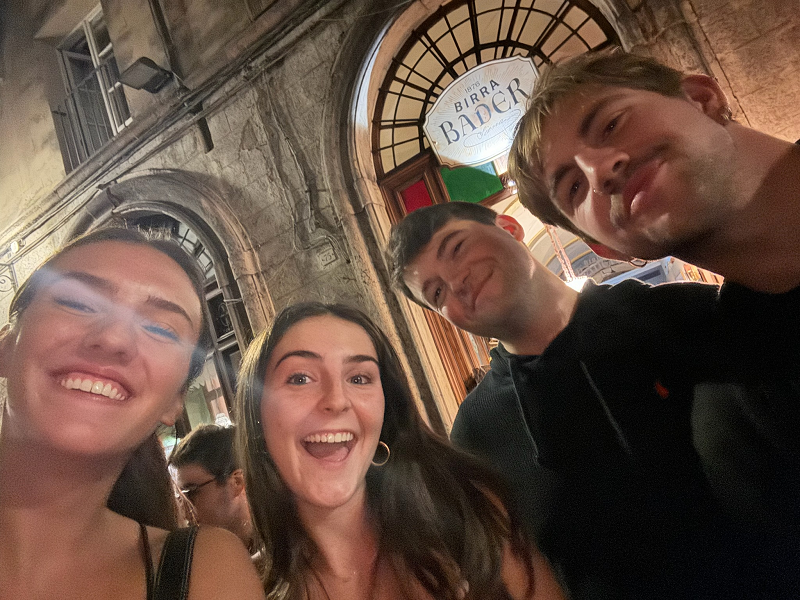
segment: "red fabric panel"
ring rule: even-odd
[[[424,180],[420,180],[401,191],[406,213],[410,213],[415,210],[422,207],[431,205],[432,201]]]

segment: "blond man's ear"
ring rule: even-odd
[[[715,78],[703,74],[685,75],[681,83],[681,87],[687,99],[705,114],[721,124],[730,120],[731,109],[727,97]]]

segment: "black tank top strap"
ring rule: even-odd
[[[171,531],[166,538],[155,577],[152,600],[187,600],[195,540],[198,528],[194,525],[186,528]]]
[[[147,600],[153,600],[154,584],[154,568],[146,524],[139,523],[140,531],[140,538],[142,546],[142,552],[145,569],[147,596]]]

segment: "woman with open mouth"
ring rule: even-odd
[[[172,425],[180,413],[189,383],[202,369],[208,347],[203,307],[203,283],[191,258],[171,241],[150,239],[138,231],[108,228],[76,240],[48,260],[20,288],[11,302],[9,323],[0,332],[0,375],[8,381],[0,431],[0,600],[113,598],[117,600],[194,600],[263,598],[263,591],[242,543],[231,533],[213,528],[177,530],[177,516],[163,449],[155,433],[160,424]]]
[[[303,302],[280,312],[270,331],[257,336],[243,358],[236,404],[240,424],[236,440],[242,457],[255,524],[263,542],[266,564],[262,577],[268,598],[297,600],[422,599],[552,599],[564,598],[546,561],[523,536],[507,500],[506,491],[493,474],[467,454],[457,450],[425,424],[416,407],[399,360],[387,338],[362,312],[345,306]]]

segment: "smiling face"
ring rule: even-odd
[[[301,510],[305,507],[333,508],[365,501],[365,476],[376,451],[383,422],[385,404],[376,350],[368,334],[357,324],[329,315],[308,318],[292,326],[274,348],[267,366],[261,408],[261,416],[267,448],[282,478],[295,497]]]
[[[544,180],[557,207],[574,225],[597,241],[626,255],[649,259],[677,253],[701,239],[712,230],[732,195],[733,144],[722,123],[724,96],[710,79],[698,76],[685,79],[683,86],[686,97],[678,98],[647,91],[592,85],[584,86],[557,103],[553,112],[545,121],[542,131],[541,155]]]
[[[539,267],[522,241],[524,233],[521,226],[512,218],[498,214],[495,226],[464,219],[451,219],[441,227],[405,270],[403,279],[416,298],[459,328],[475,334],[504,340],[509,339],[508,329],[515,327],[514,313],[520,314],[520,308],[529,305],[534,291],[529,284]]]
[[[8,395],[2,433],[71,453],[127,455],[161,422],[172,424],[180,411],[191,355],[197,341],[201,320],[201,304],[189,279],[180,266],[164,254],[146,245],[105,240],[73,248],[49,263],[40,289],[0,344],[0,375],[8,377]]]

